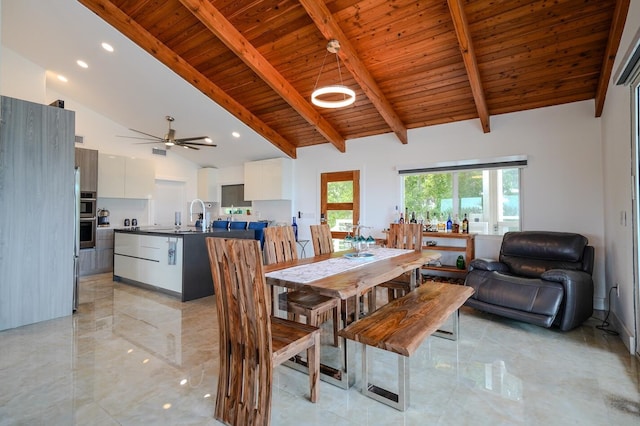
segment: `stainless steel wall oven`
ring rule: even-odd
[[[80,248],[94,248],[96,240],[96,221],[95,217],[90,219],[82,218],[80,219],[79,228],[79,234]]]
[[[97,216],[96,199],[96,192],[80,192],[80,218],[94,218]]]

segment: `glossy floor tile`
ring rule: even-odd
[[[172,297],[112,281],[110,273],[82,278],[79,311],[72,316],[0,332],[0,425],[203,425],[218,424],[213,418],[218,365],[217,322],[214,296],[185,303]],[[356,384],[348,391],[321,382],[319,403],[309,403],[307,376],[284,366],[277,367],[274,377],[272,425],[640,425],[640,376],[637,359],[629,354],[619,339],[594,328],[602,322],[594,319],[566,334],[462,308],[460,322],[461,337],[457,343],[431,336],[410,359],[411,385],[411,407],[403,413],[360,395],[360,350],[355,344]],[[394,354],[376,350],[372,360],[379,381],[392,387],[397,363]]]

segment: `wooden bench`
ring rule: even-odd
[[[351,324],[339,332],[339,336],[362,343],[362,394],[404,412],[409,405],[409,358],[430,334],[457,340],[459,329],[459,309],[468,298],[473,294],[474,290],[468,287],[442,283],[425,283],[408,294],[386,305],[364,318]],[[376,385],[369,383],[367,345],[393,352],[398,354],[398,394]],[[438,331],[442,325],[453,312],[453,332]]]

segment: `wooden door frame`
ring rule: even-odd
[[[359,223],[360,219],[360,170],[351,170],[349,171],[329,172],[321,173],[321,185],[320,192],[321,196],[320,205],[321,223],[325,223],[328,217],[327,210],[349,210],[353,211],[353,225]],[[342,182],[345,181],[353,181],[353,202],[349,203],[327,203],[327,192],[328,184],[332,182]],[[348,232],[332,231],[331,234],[333,239],[344,239]],[[324,222],[322,219],[324,216]]]

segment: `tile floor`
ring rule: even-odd
[[[216,425],[213,415],[217,375],[217,325],[214,296],[182,304],[171,297],[111,281],[110,273],[82,279],[79,311],[72,316],[0,332],[0,425]],[[640,372],[638,360],[628,353],[618,337],[610,336],[595,328],[601,322],[593,319],[568,334],[537,327],[463,308],[461,314],[461,338],[457,343],[434,337],[427,339],[411,360],[411,407],[402,413],[359,394],[359,359],[356,355],[356,385],[347,391],[321,381],[319,403],[308,402],[308,381],[303,374],[282,366],[276,368],[272,414],[272,425],[579,425],[640,425]],[[393,355],[377,350],[375,360],[383,377],[392,378],[396,363]]]

